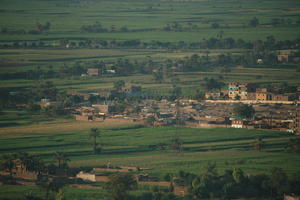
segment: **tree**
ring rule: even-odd
[[[99,129],[95,128],[92,128],[91,127],[89,136],[92,140],[92,144],[94,153],[96,154],[100,152],[101,148],[97,148],[97,145],[98,147],[99,143],[97,143],[97,137],[100,137],[100,133]]]
[[[30,155],[26,152],[19,152],[17,155],[18,162],[20,165],[22,174],[25,171],[32,171],[32,170],[34,163],[34,157]]]
[[[114,89],[118,90],[116,91],[121,91],[121,90],[125,85],[125,81],[121,80],[117,80],[119,81],[115,81],[114,84]]]
[[[200,90],[197,90],[194,95],[193,98],[193,99],[198,100],[203,100],[205,98],[205,94],[204,93],[199,91]]]
[[[270,183],[271,181],[272,193],[271,191],[272,196],[275,195],[275,197],[282,197],[283,193],[287,191],[288,183],[288,178],[285,172],[280,168],[274,167],[271,171]]]
[[[129,174],[115,174],[110,176],[109,175],[108,181],[104,187],[107,191],[113,200],[121,200],[130,199],[129,196],[128,192],[134,188],[137,184],[137,183],[133,175]]]
[[[171,150],[175,150],[180,152],[182,150],[182,146],[183,142],[181,138],[177,137],[175,137],[171,139],[171,143],[169,145],[169,149]]]
[[[213,78],[207,79],[209,78],[205,78],[204,80],[204,84],[203,85],[208,91],[216,89],[220,90],[221,88],[224,84],[223,82],[218,81]]]
[[[252,27],[257,27],[259,24],[259,20],[255,17],[254,17],[249,21],[249,25]]]
[[[159,143],[155,146],[161,151],[165,150],[166,146],[166,143]]]
[[[0,168],[3,169],[7,171],[9,171],[10,175],[11,177],[13,173],[13,170],[16,166],[16,155],[14,154],[6,154],[1,157],[1,159]]]
[[[46,167],[44,161],[39,157],[33,157],[31,162],[30,164],[30,168],[29,166],[28,171],[33,171],[37,173],[39,174],[37,175],[41,175],[42,172],[45,171]]]
[[[294,139],[290,139],[288,145],[288,150],[292,152],[299,153],[300,153],[300,139],[298,138]]]
[[[153,77],[154,81],[158,83],[162,83],[164,81],[163,72],[161,71],[156,71],[158,72],[153,72]]]
[[[28,110],[32,112],[37,112],[41,110],[41,106],[37,104],[33,103],[32,103],[28,105]]]
[[[215,29],[220,27],[219,23],[215,22],[211,24],[211,28],[214,28]]]
[[[38,22],[37,24],[36,22],[36,27],[37,29],[40,33],[46,31],[50,29],[51,25],[51,23],[49,22],[44,23],[46,24],[42,24]]]
[[[151,190],[153,195],[153,200],[161,200],[163,198],[163,194],[160,190],[158,186],[153,186]]]
[[[55,152],[55,154],[53,158],[55,160],[58,162],[58,168],[62,168],[63,166],[67,166],[67,162],[71,160],[62,152]]]
[[[191,190],[193,196],[197,198],[194,199],[206,199],[216,197],[221,190],[220,191],[218,180],[219,182],[219,176],[216,170],[216,164],[214,163],[207,163],[209,164],[205,167],[204,172],[201,176],[194,178],[191,183],[192,188],[192,192]]]
[[[171,92],[174,97],[176,97],[176,99],[180,98],[182,95],[182,91],[181,87],[179,87],[174,84],[173,87],[172,91]]]
[[[234,108],[234,112],[237,117],[248,118],[252,118],[254,116],[255,112],[255,111],[252,106],[253,105],[241,104],[240,105],[236,105]]]
[[[239,184],[242,184],[245,180],[244,172],[239,168],[235,168],[233,171],[232,175],[234,179],[235,182]]]
[[[259,138],[256,138],[254,145],[256,150],[259,151],[261,151],[263,147],[264,143],[261,137],[257,137]]]
[[[42,200],[44,199],[40,197],[35,195],[31,190],[30,192],[26,193],[24,197],[24,200]]]
[[[155,121],[156,121],[155,116],[151,115],[147,117],[146,120],[146,124],[152,126],[153,126]]]
[[[67,185],[69,181],[67,177],[53,177],[53,178],[48,180],[48,185],[47,190],[49,190],[55,193],[55,200],[60,200],[64,199],[64,193],[62,189],[63,187]]]
[[[65,197],[64,190],[62,189],[58,189],[60,190],[56,193],[55,198],[55,200],[65,200],[65,199],[64,195]]]

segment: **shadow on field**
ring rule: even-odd
[[[192,152],[200,152],[213,151],[217,151],[233,149],[246,150],[253,150],[254,148],[255,147],[251,144],[230,144],[226,145],[216,145],[201,147],[190,147],[184,148],[185,151]]]
[[[17,123],[0,123],[0,128],[9,127],[18,126],[22,124]],[[2,120],[1,119],[1,121],[2,121]]]
[[[256,138],[253,136],[250,136],[246,137],[231,138],[219,139],[203,140],[197,140],[186,142],[183,143],[187,144],[201,144],[217,142],[222,142],[239,141],[249,140],[253,140]],[[280,135],[276,136],[272,135],[274,136],[263,136],[260,138],[265,139],[270,138],[274,138],[283,137]]]

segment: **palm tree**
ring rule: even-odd
[[[259,138],[256,138],[255,144],[254,144],[257,151],[261,151],[263,147],[264,143],[261,137],[257,137]]]
[[[183,142],[181,139],[182,138],[176,137],[171,139],[171,143],[169,145],[170,150],[176,150],[180,152],[182,150],[182,146]]]
[[[33,167],[33,163],[34,157],[30,155],[26,152],[19,152],[17,155],[18,160],[18,164],[20,164],[22,174],[25,171],[31,171],[31,170]]]
[[[3,168],[5,170],[9,171],[10,175],[11,176],[12,176],[12,172],[13,170],[16,166],[16,155],[14,154],[5,154],[7,155],[3,155],[1,159],[1,168]]]
[[[46,167],[44,162],[41,158],[37,157],[33,157],[30,163],[31,170],[37,173],[39,174],[37,175],[41,175],[42,172],[45,171]],[[68,157],[67,160],[69,160]]]
[[[67,164],[68,163],[66,162],[71,160],[62,152],[55,152],[54,158],[52,158],[58,162],[58,167],[61,168],[62,166]]]
[[[100,144],[98,143],[97,142],[97,137],[100,137],[100,133],[99,129],[95,128],[91,128],[90,131],[89,137],[93,140],[92,142],[93,150],[96,155],[97,151],[97,146]]]

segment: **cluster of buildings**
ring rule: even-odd
[[[276,59],[278,63],[286,63],[284,64],[291,63],[300,63],[300,61],[299,52],[292,50],[281,50],[277,52],[278,54],[276,55]],[[264,64],[264,59],[260,58],[259,57],[256,61],[257,64]]]
[[[124,115],[124,111],[120,111],[117,104],[112,100],[104,100],[102,104],[94,103],[96,104],[87,103],[83,103],[77,108],[73,111],[76,120],[81,121],[103,121],[108,118],[114,118],[114,119],[118,118],[122,118],[126,115]],[[72,95],[81,96],[84,102],[88,102],[90,99],[95,98],[103,98],[108,99],[119,94],[123,94],[127,96],[134,96],[140,94],[141,90],[141,86],[128,85],[130,86],[123,86],[120,91],[114,90],[104,90],[100,91],[97,93],[75,93]]]
[[[256,89],[255,84],[247,83],[234,82],[230,82],[228,85],[228,89],[220,91],[221,92],[206,92],[205,94],[205,98],[209,100],[238,100],[242,101],[245,100],[261,102],[273,101],[274,102],[283,103],[287,101],[296,101],[300,100],[300,87],[298,87],[296,92],[292,93],[284,93],[282,89],[280,88],[271,88],[273,89],[265,88],[257,88]]]
[[[232,82],[228,84],[228,89],[222,92],[210,93],[205,93],[208,100],[200,101],[196,100],[180,99],[175,101],[147,99],[133,105],[126,105],[126,109],[120,110],[114,101],[101,101],[104,103],[98,104],[81,105],[73,111],[76,120],[85,121],[124,120],[135,121],[147,124],[151,116],[152,120],[152,126],[158,126],[179,125],[200,128],[214,128],[218,127],[237,128],[260,129],[269,129],[292,132],[290,133],[300,134],[300,110],[298,107],[299,101],[295,100],[299,98],[299,88],[294,94],[282,94],[281,89],[256,88],[253,84]],[[250,119],[245,119],[237,118],[234,110],[237,104],[251,104],[255,112],[254,116]],[[130,96],[141,92],[141,88],[136,86],[124,86],[118,91]],[[84,94],[84,99],[88,100],[91,95],[108,96],[117,91],[102,91],[98,93]],[[293,101],[289,100],[293,97]]]
[[[147,124],[147,120],[150,116],[154,118],[152,126],[162,126],[177,125],[198,128],[236,128],[259,129],[269,129],[282,131],[286,131],[291,133],[300,134],[300,109],[297,104],[275,104],[261,103],[251,104],[256,114],[250,119],[244,119],[236,116],[234,109],[241,102],[229,103],[223,103],[206,101],[186,100],[181,99],[175,102],[170,102],[166,100],[157,101],[155,100],[145,100],[137,105],[132,105],[132,108],[128,108],[123,112],[114,112],[114,105],[107,104],[97,105],[93,105],[89,108],[85,107],[78,108],[78,112],[75,116],[76,120],[91,121],[100,121],[117,119],[118,121],[123,120],[135,121]],[[138,112],[130,112],[135,109]]]

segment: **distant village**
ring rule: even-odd
[[[84,102],[77,105],[71,108],[74,119],[80,121],[102,121],[107,120],[112,121],[134,121],[143,123],[150,126],[167,126],[172,125],[199,128],[216,128],[220,127],[227,128],[268,129],[284,131],[296,134],[300,134],[300,113],[298,104],[300,103],[300,87],[297,87],[297,91],[292,93],[286,93],[280,88],[258,88],[253,83],[230,82],[225,90],[206,92],[203,100],[182,99],[180,98],[174,101],[170,101],[166,99],[156,100],[149,98],[134,105],[128,105],[122,109],[118,108],[114,100],[109,97],[122,93],[127,97],[138,95],[142,92],[141,86],[127,85],[123,85],[117,90],[113,89],[109,90],[107,89],[91,93],[83,93],[75,92],[70,95],[83,97]],[[244,104],[251,105],[254,111],[253,115],[250,117],[239,116],[234,112],[236,106]],[[43,108],[56,103],[47,98],[38,103]],[[100,72],[96,69],[88,69],[84,76],[98,76]],[[92,104],[89,100],[92,97],[101,97],[105,99],[99,103]]]

